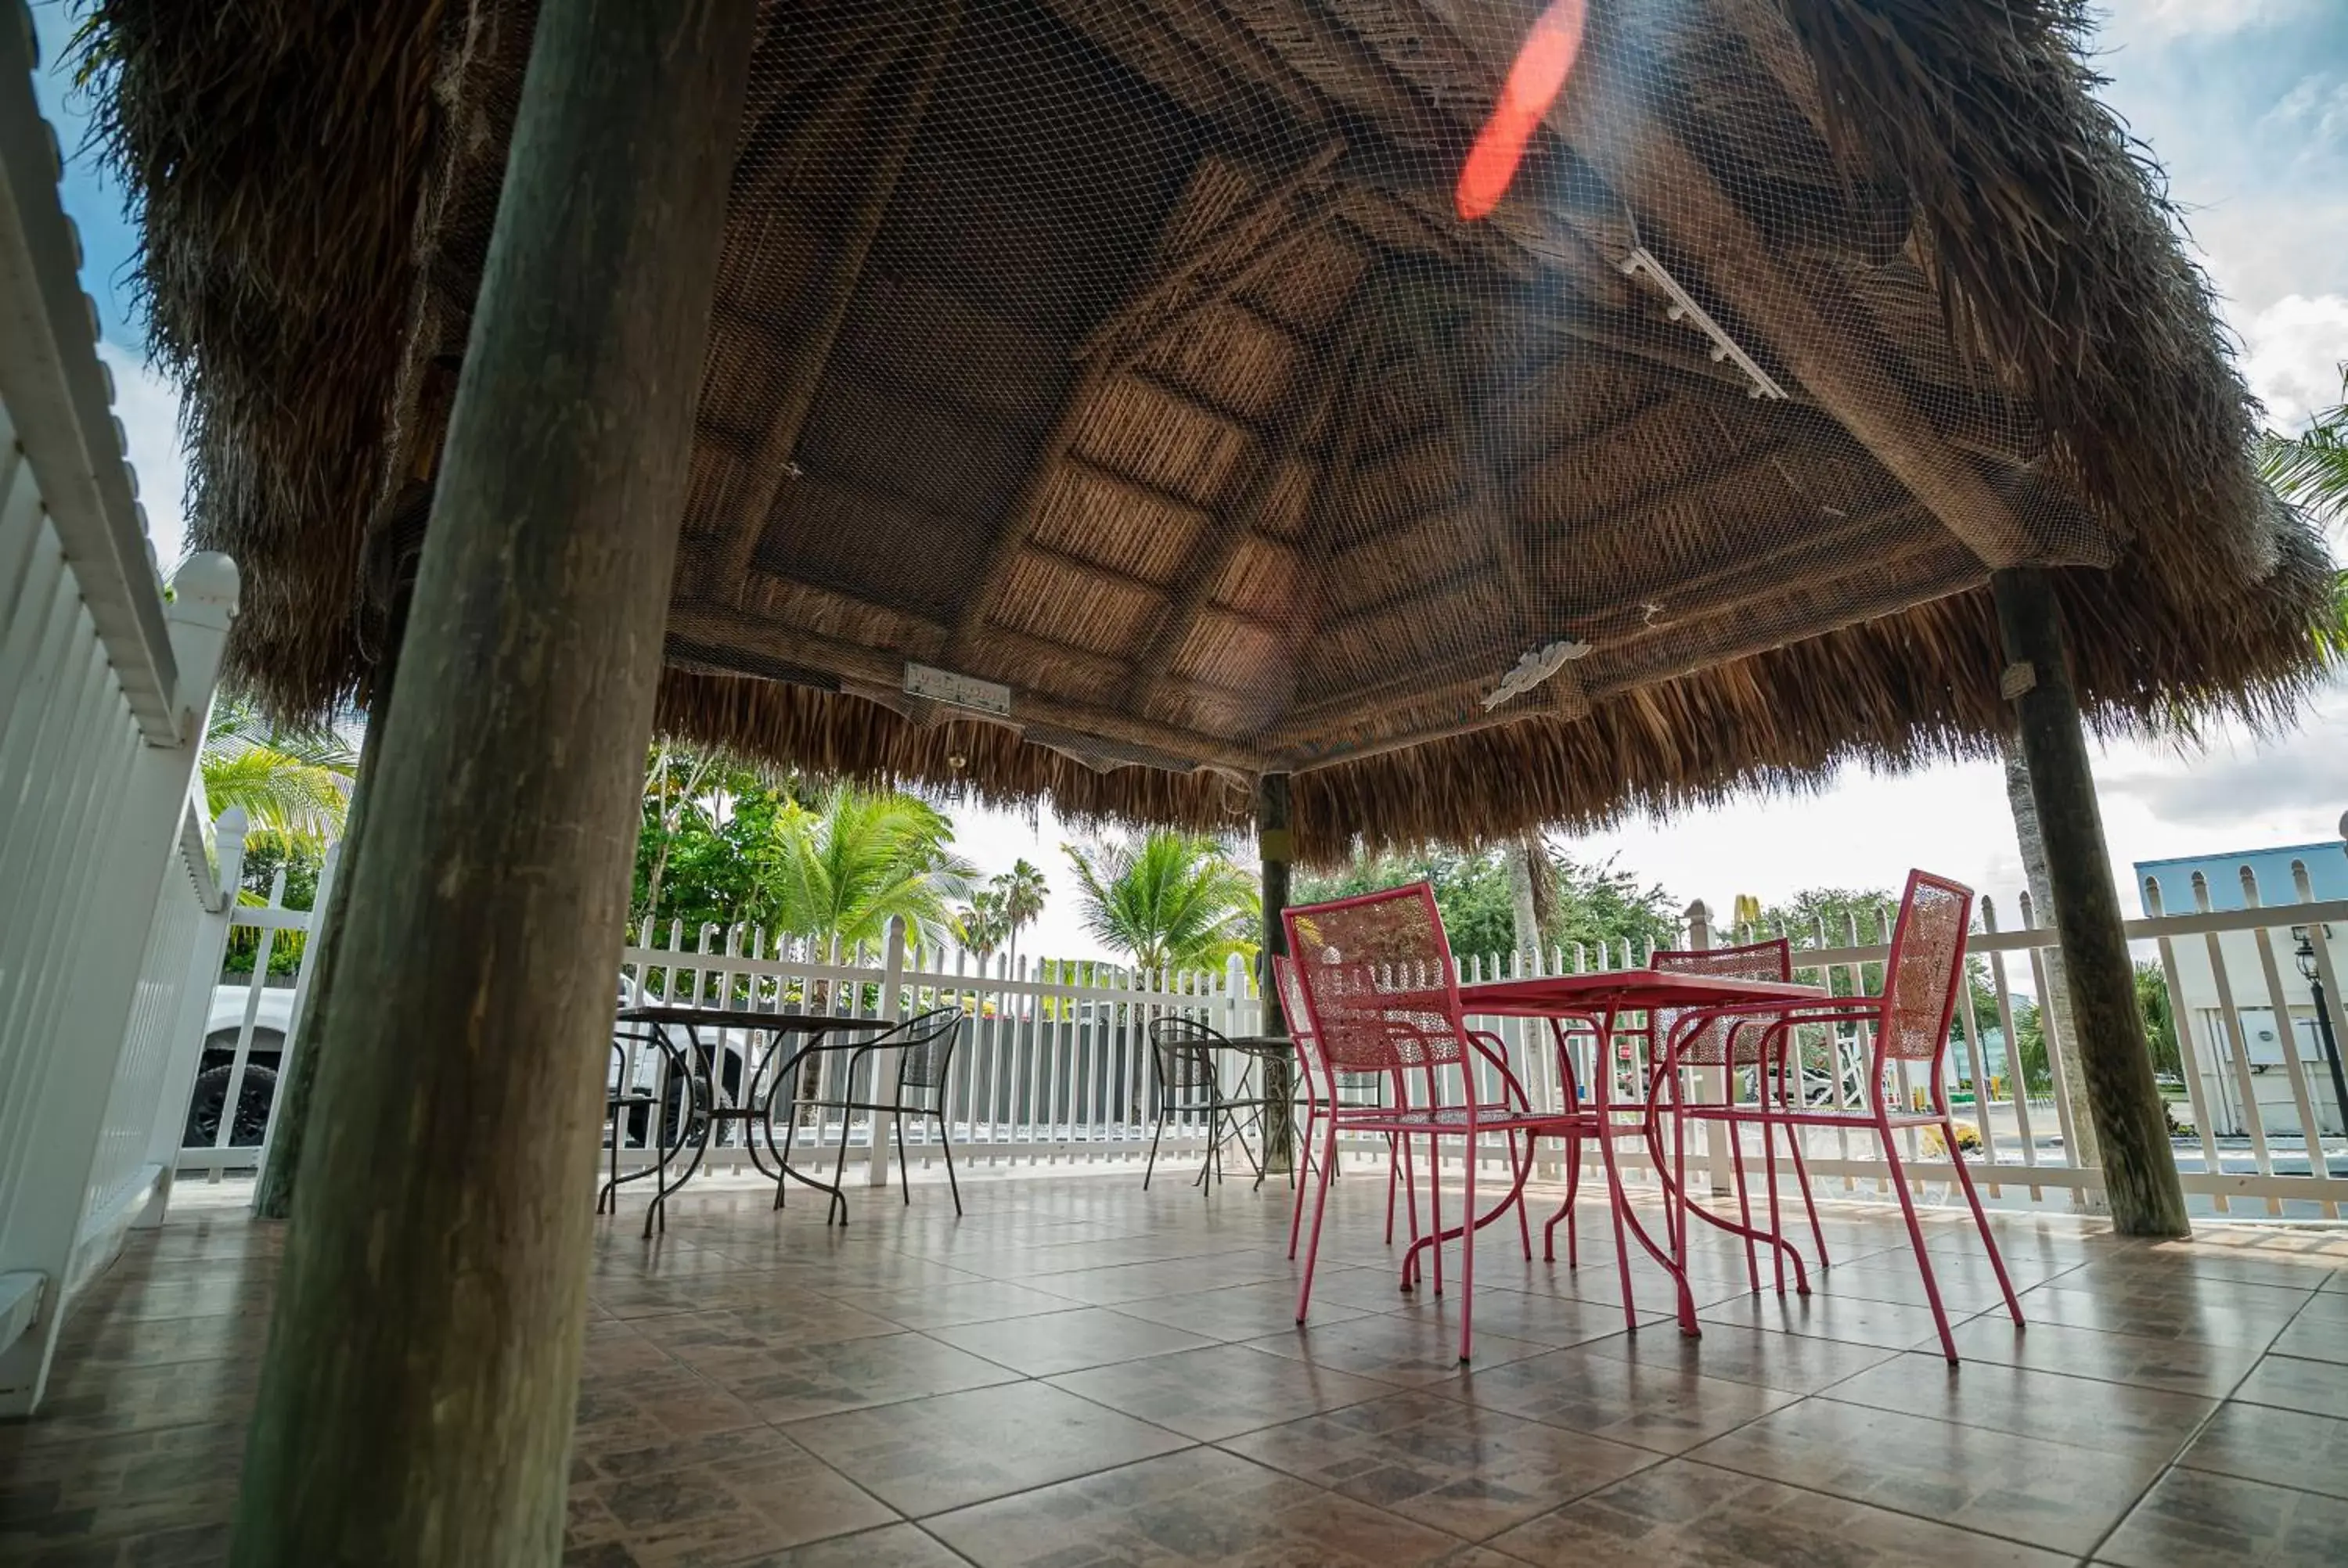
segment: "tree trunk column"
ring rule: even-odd
[[[1285,1037],[1292,1031],[1273,970],[1273,959],[1289,952],[1282,914],[1289,903],[1292,846],[1290,774],[1268,773],[1260,778],[1256,798],[1263,932],[1259,977],[1263,1035]],[[1268,1170],[1283,1173],[1291,1169],[1293,1133],[1292,1112],[1294,1083],[1292,1059],[1285,1056],[1264,1061],[1262,1078],[1266,1097],[1272,1101],[1265,1118]]]
[[[2016,710],[2021,744],[2045,846],[2047,879],[2076,1031],[2070,1044],[2082,1071],[2115,1227],[2126,1235],[2179,1236],[2190,1234],[2184,1200],[2134,989],[2134,977],[2052,581],[2042,568],[2014,568],[1993,572],[1991,581],[2007,665],[2003,686]]]
[[[685,486],[693,415],[756,7],[735,0],[550,0],[541,9],[448,442],[375,774],[347,859],[351,897],[335,962],[336,995],[369,999],[322,1015],[315,1099],[240,1496],[233,1552],[237,1564],[554,1564],[561,1555],[568,1451],[583,1334],[592,1183],[637,800]]]

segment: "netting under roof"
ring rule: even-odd
[[[1529,22],[1515,9],[1271,1],[932,4],[776,13],[757,54],[701,406],[672,655],[705,669],[837,687],[920,715],[908,661],[986,683],[937,690],[1085,758],[1302,768],[1393,743],[1549,712],[1980,583],[1993,563],[2105,559],[2100,530],[2036,468],[2046,444],[2028,415],[1962,361],[1909,239],[1905,196],[1855,181],[1745,36],[1694,5],[1600,6],[1546,129],[1490,218],[1461,220],[1454,184]],[[1544,682],[1487,706],[1518,661],[1562,642],[1570,656]]]
[[[664,722],[810,765],[1058,795],[1064,806],[1199,822],[1228,803],[1190,772],[1298,772],[1300,835],[1556,819],[1864,750],[1897,759],[1996,729],[1994,635],[1977,590],[1995,564],[2117,562],[2063,587],[2090,700],[2146,714],[2298,680],[2301,607],[2321,566],[2299,548],[2281,595],[2238,590],[2296,546],[2259,514],[2242,451],[2249,418],[2200,292],[2116,130],[2087,105],[2061,0],[1593,0],[1538,5],[1420,0],[839,0],[763,5],[706,360],[663,693]],[[256,314],[196,272],[153,267],[165,336],[200,374],[197,532],[253,564],[243,667],[295,703],[346,688],[384,647],[350,583],[390,577],[420,528],[492,220],[535,7],[527,0],[399,0],[364,87],[327,89],[327,143],[382,123],[429,127],[430,158],[290,156],[267,182],[322,212],[378,200],[373,230],[420,235],[370,286],[412,303],[401,367],[352,350],[340,296],[357,263],[324,247],[314,280],[272,250],[233,277],[271,284],[286,364],[231,340]],[[1560,89],[1488,216],[1460,217],[1460,171],[1527,37],[1580,20]],[[275,421],[375,395],[390,402],[380,493],[357,500]],[[236,184],[175,190],[184,158],[145,181],[161,257],[238,257]],[[118,56],[174,85],[242,68],[195,29],[108,0]],[[202,123],[158,120],[155,156],[234,118],[239,97]],[[1433,741],[1443,764],[1406,779],[1388,768],[1396,748]],[[1516,791],[1472,822],[1442,793]]]

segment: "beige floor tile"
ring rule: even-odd
[[[1187,1446],[1188,1440],[1041,1383],[1025,1382],[999,1388],[982,1389],[798,1422],[788,1429],[792,1438],[901,1512],[920,1516],[1084,1475]]]
[[[1333,1491],[1468,1540],[1482,1540],[1658,1460],[1653,1453],[1421,1391],[1408,1391],[1227,1440],[1221,1447]]]
[[[2168,1473],[2098,1552],[2096,1561],[2127,1568],[2203,1568],[2222,1563],[2229,1568],[2333,1568],[2348,1560],[2348,1501],[2181,1467]]]
[[[1126,1568],[1289,1568],[1312,1563],[1334,1568],[1400,1568],[1442,1559],[1458,1544],[1455,1539],[1217,1450],[1193,1450],[936,1517],[925,1526],[983,1568],[1017,1568],[1044,1563],[1115,1563]]]
[[[2303,1413],[2230,1401],[2220,1408],[2178,1461],[2185,1466],[2348,1499],[2348,1411],[2338,1415]]]
[[[1812,1398],[1771,1414],[1692,1451],[1690,1457],[1704,1463],[2069,1553],[2083,1554],[2124,1514],[2159,1470],[2159,1461],[2104,1453],[1916,1416]]]
[[[1828,1394],[1833,1399],[2165,1462],[2173,1457],[2216,1403],[2199,1396],[1975,1359],[1952,1368],[1939,1354],[1927,1351],[1898,1357],[1832,1387]]]
[[[1248,1346],[1224,1345],[1128,1361],[1050,1378],[1053,1386],[1201,1441],[1210,1441],[1392,1394],[1393,1385],[1340,1372],[1304,1360],[1272,1355]]]
[[[1493,1367],[1478,1367],[1457,1382],[1436,1385],[1436,1391],[1471,1404],[1666,1453],[1682,1452],[1784,1405],[1799,1396],[1750,1383],[1705,1377],[1680,1367],[1637,1363],[1575,1348]]]
[[[1499,1536],[1489,1545],[1526,1563],[1568,1568],[1602,1564],[1626,1568],[1803,1568],[1829,1563],[1838,1568],[2059,1568],[2073,1559],[1896,1512],[1676,1460],[1647,1471]]]
[[[1034,1378],[1201,1347],[1214,1342],[1204,1337],[1105,1308],[1080,1309],[946,1327],[932,1330],[931,1337]]]

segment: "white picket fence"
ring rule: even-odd
[[[57,200],[57,147],[31,95],[30,29],[0,25],[0,1416],[27,1412],[42,1393],[58,1328],[79,1286],[114,1255],[129,1225],[157,1212],[179,1126],[163,1102],[207,938],[220,929],[221,886],[190,792],[223,641],[237,602],[237,573],[225,557],[197,556],[180,571],[167,603],[152,565],[104,368],[95,354],[94,311],[77,286],[77,243]]]
[[[1231,1034],[1255,1031],[1261,1009],[1245,968],[1161,976],[1091,964],[1071,977],[1046,960],[983,965],[965,954],[891,948],[877,963],[751,928],[639,929],[623,967],[644,1000],[895,1018],[942,1006],[964,1013],[945,1100],[958,1160],[1126,1163],[1148,1150],[1159,1105],[1146,1043],[1149,1021],[1179,1011]],[[2246,1063],[2238,1043],[2224,1040],[2219,1013],[2188,1009],[2176,972],[2178,944],[2201,944],[2235,987],[2281,999],[2273,955],[2297,927],[2333,924],[2348,935],[2348,902],[2307,899],[2271,907],[2138,919],[2127,927],[2140,952],[2160,955],[2175,997],[2192,1132],[2178,1144],[2184,1185],[2216,1212],[2335,1217],[2348,1194],[2348,1147],[2301,1136],[2325,1118],[2307,1110],[2330,1086],[2303,1062],[2289,1068],[2303,1119],[2272,1130],[2260,1121],[2260,1098],[2246,1095],[2248,1125],[2240,1136],[2212,1122],[2198,1091],[2208,1062]],[[2098,1189],[2097,1173],[2075,1163],[2078,1118],[2062,1067],[2069,1046],[2052,1015],[2044,1020],[2052,1083],[2034,1100],[2003,1042],[2013,1039],[2016,1008],[2044,993],[2053,931],[2034,924],[2024,895],[2019,927],[2000,929],[1995,902],[1983,898],[1968,952],[1984,961],[1993,1004],[1985,1016],[1969,987],[1962,995],[1947,1071],[1962,1115],[1982,1141],[1971,1156],[1990,1194],[2019,1203]],[[1864,991],[1888,945],[1816,928],[1788,933],[1801,978]],[[1810,1171],[1844,1193],[1880,1196],[1889,1172],[1866,1136],[1818,1128],[1806,1133]],[[1461,958],[1464,980],[1632,968],[1646,954],[1601,948]],[[1560,1105],[1564,1093],[1544,1026],[1488,1019],[1536,1104]],[[1839,1106],[1855,1109],[1863,1091],[1866,1030],[1849,1025],[1811,1042],[1810,1058],[1837,1064],[1813,1079]],[[1944,1197],[1952,1175],[1945,1153],[1910,1133],[1902,1157],[1926,1196]],[[871,1146],[869,1117],[799,1129],[800,1144]],[[1710,946],[1709,917],[1699,904],[1681,940]],[[1164,1147],[1196,1153],[1198,1128],[1178,1122]],[[1574,1039],[1581,1082],[1591,1083],[1592,1040]],[[1726,1143],[1692,1148],[1693,1166],[1727,1158]],[[2348,1040],[2336,986],[2324,998],[2338,1037]],[[742,1163],[745,1151],[728,1143],[712,1157],[719,1167]],[[1903,1093],[1923,1087],[1921,1065],[1901,1070]],[[641,1137],[624,1141],[623,1166],[642,1156]],[[907,1127],[912,1148],[926,1153],[927,1128]],[[1639,1074],[1617,1064],[1626,1090]]]

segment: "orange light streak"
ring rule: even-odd
[[[1533,133],[1552,107],[1579,55],[1586,15],[1586,0],[1554,0],[1532,26],[1513,64],[1498,100],[1463,165],[1456,190],[1455,206],[1461,220],[1473,220],[1489,215],[1508,191]]]

